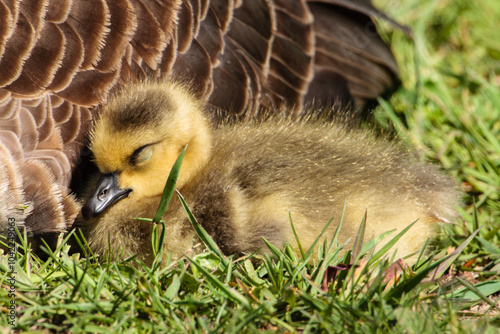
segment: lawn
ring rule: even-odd
[[[374,121],[381,129],[420,151],[423,158],[442,165],[447,172],[459,179],[466,193],[461,219],[456,225],[444,226],[437,240],[438,250],[423,254],[412,268],[391,257],[391,251],[372,252],[376,240],[357,246],[352,253],[342,253],[336,240],[321,246],[319,253],[293,254],[289,248],[279,249],[268,245],[276,257],[225,258],[211,243],[209,238],[200,233],[209,250],[193,258],[182,259],[163,267],[142,265],[133,258],[117,261],[97,261],[82,241],[83,254],[68,255],[68,247],[62,239],[59,247],[44,262],[28,251],[29,245],[20,245],[15,264],[15,298],[10,295],[9,257],[0,258],[0,280],[5,288],[0,290],[1,319],[0,330],[10,332],[9,307],[14,302],[18,312],[15,322],[18,331],[102,332],[249,333],[257,332],[310,333],[325,332],[372,333],[376,332],[417,333],[497,333],[500,329],[500,39],[497,28],[500,20],[500,3],[496,0],[471,1],[463,0],[377,0],[376,4],[399,22],[409,25],[413,31],[411,37],[383,22],[378,22],[384,37],[390,42],[400,67],[402,86],[390,99],[381,101],[374,113]]]

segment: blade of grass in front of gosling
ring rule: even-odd
[[[16,280],[27,284],[28,282],[32,283],[31,278],[31,259],[35,260],[35,263],[43,262],[32,251],[28,242],[27,229],[23,227],[22,236],[17,225],[14,226],[18,240],[15,244],[15,251],[16,261],[15,266],[19,276]],[[10,248],[8,245],[6,249]],[[18,252],[20,248],[21,252]]]
[[[292,273],[292,276],[290,280],[284,284],[281,284],[283,277],[274,277],[273,275],[274,271],[273,270],[272,259],[266,255],[266,259],[265,264],[268,268],[268,275],[272,280],[274,285],[278,287],[285,286],[292,284],[296,277],[299,275],[305,279],[303,280],[310,281],[304,274],[301,269],[305,266],[301,264],[300,268],[295,268],[290,264],[293,263],[293,259],[275,246],[271,243],[264,237],[262,237],[263,241],[264,241],[274,257],[278,260],[277,264],[281,265],[286,268],[287,272]],[[322,293],[321,289],[316,286],[313,287],[318,291],[316,292]],[[292,248],[289,244],[284,247]]]
[[[262,237],[263,241],[264,241],[274,257],[277,259],[279,259],[283,257],[282,251],[272,244],[264,237]]]
[[[376,237],[365,242],[362,246],[361,254],[362,253],[363,254],[368,253],[368,251],[373,250],[382,240],[386,239],[386,237],[392,234],[397,229],[393,229],[382,233]]]
[[[153,256],[155,259],[158,253],[158,230],[158,224],[160,223],[154,223],[151,232],[151,243],[153,255]]]
[[[343,223],[345,212],[347,200],[346,198],[344,201],[343,207],[337,228],[336,229],[331,240],[325,255],[331,254],[328,258],[323,259],[320,266],[314,271],[312,275],[311,275],[314,279],[315,284],[319,286],[323,279],[325,273],[328,267],[341,251],[349,243],[350,239],[346,240],[343,245],[338,245],[338,240],[337,240]],[[336,251],[332,254],[334,245],[337,245]],[[298,269],[302,271],[302,267]]]
[[[21,236],[21,231],[19,231],[19,229],[17,225],[14,226],[16,233],[17,237],[19,241],[19,244],[25,252],[26,254],[28,250],[28,245],[29,247],[27,240],[28,240],[27,235],[27,229],[25,228],[23,229],[23,233]]]
[[[286,261],[286,257],[283,251],[279,249],[271,243],[264,237],[261,238],[266,244],[271,253],[273,258],[266,255],[266,265],[268,270],[268,274],[272,279],[275,286],[281,289],[283,285],[282,269],[284,265],[284,261]],[[273,266],[273,259],[277,260]],[[273,277],[274,274],[279,275]]]
[[[154,258],[153,262],[151,266],[152,270],[152,272],[156,272],[156,271],[160,266],[162,262],[163,258],[163,248],[165,237],[166,230],[165,223],[162,219],[160,222],[162,227],[161,230],[159,240],[157,237],[158,227],[158,223],[153,226],[152,241]]]
[[[247,259],[242,263],[243,271],[227,272],[226,277],[226,283],[229,283],[229,279],[231,278],[231,274],[235,276],[243,282],[248,285],[256,286],[263,285],[266,281],[259,277],[259,273],[255,269],[252,263],[251,259]]]
[[[297,294],[300,296],[302,301],[310,306],[315,310],[322,312],[328,311],[327,310],[329,306],[329,305],[325,303],[323,298],[316,298],[318,297],[306,291],[298,290],[297,289]]]
[[[295,239],[297,242],[298,247],[299,245],[300,255],[302,255],[302,258],[304,258],[304,248],[303,250],[302,245],[300,242],[298,234],[297,236],[297,231],[295,231],[295,227],[293,224],[292,218],[292,214],[289,210],[288,213],[288,217],[290,220],[290,224],[292,227],[293,234],[295,237]]]
[[[292,285],[294,284],[296,278],[300,273],[297,269],[297,255],[290,244],[286,244],[282,252],[283,256],[282,262],[285,269],[289,274],[290,276],[285,284],[285,286]]]
[[[158,208],[153,220],[154,222],[159,223],[166,211],[170,200],[173,194],[180,170],[182,163],[187,148],[187,144],[179,155],[171,169],[165,185],[161,200]]]
[[[115,314],[116,310],[124,303],[130,300],[134,300],[136,292],[136,281],[132,279],[128,280],[125,287],[124,287],[113,280],[109,279],[109,275],[102,273],[101,275],[106,281],[105,283],[109,284],[112,289],[111,291],[107,289],[105,290],[117,297],[112,301],[113,306],[109,313],[110,314]],[[102,299],[102,295],[96,292],[95,297],[95,303],[99,302],[100,299]],[[119,269],[117,267],[115,271],[119,273]],[[121,284],[123,284],[123,278],[121,277]],[[112,299],[110,296],[108,299]],[[120,274],[117,276],[121,276]]]
[[[161,288],[159,287],[159,283],[156,281],[151,281],[142,276],[139,280],[141,284],[145,287],[148,293],[147,297],[150,301],[152,308],[157,312],[162,315],[166,315],[168,313],[166,309],[165,304],[172,305],[171,301],[167,299],[162,297],[160,293]]]
[[[337,227],[331,239],[327,250],[325,254],[331,254],[334,245],[337,244],[337,239],[341,229],[344,217],[346,205],[346,199],[344,202],[343,208],[339,222]],[[316,272],[326,271],[327,266],[331,261],[334,258],[335,254],[328,259],[321,259],[321,265],[317,267]],[[303,256],[304,261],[302,265],[298,267],[299,272],[300,271],[309,264],[309,260],[312,255],[312,251],[307,257]],[[339,246],[337,253],[339,253],[342,248],[348,243],[346,242],[343,246]],[[332,219],[327,225],[331,224]],[[321,236],[321,234],[318,238],[318,241]]]
[[[66,246],[67,242],[72,235],[74,234],[74,230],[72,230],[63,240],[61,243],[59,243],[55,251],[52,251],[52,250],[45,241],[46,240],[42,239],[41,240],[43,244],[40,248],[50,257],[43,264],[41,268],[40,267],[39,272],[42,272],[46,270],[51,263],[53,261],[57,263],[60,267],[60,265],[57,261],[57,258],[60,256],[62,248]],[[55,269],[54,271],[51,272],[55,272]]]
[[[442,275],[447,269],[458,257],[463,250],[472,240],[478,233],[482,227],[482,225],[472,233],[459,247],[455,249],[455,251],[450,254],[441,261],[439,261],[439,265],[433,272],[429,272],[429,276],[422,282],[424,283],[433,281],[441,277]]]
[[[22,256],[24,260],[23,262],[24,264],[23,268],[27,276],[27,278],[30,278],[31,271],[31,267],[30,258],[33,253],[30,249],[28,242],[27,230],[25,227],[23,230],[22,246],[23,248],[23,254]],[[19,232],[16,225],[16,229],[19,236]]]
[[[354,243],[352,250],[351,257],[351,264],[355,264],[354,263],[358,258],[361,253],[365,231],[366,225],[367,214],[367,210],[365,210],[365,212],[357,234]]]
[[[81,229],[78,229],[78,235],[75,229],[73,229],[69,232],[74,234],[75,239],[77,242],[79,246],[82,251],[85,258],[88,259],[95,256],[95,255],[89,245]]]
[[[419,268],[422,264],[420,262],[426,252],[427,247],[430,240],[428,237],[425,242],[420,251],[416,261],[413,267],[415,268]]]
[[[329,246],[329,251],[332,249],[334,242],[337,242],[337,239],[340,232],[340,230],[342,226],[345,214],[346,207],[347,201],[347,197],[344,201],[343,207],[339,221],[339,223],[335,231]]]
[[[177,191],[177,194],[182,205],[187,214],[188,218],[195,230],[197,234],[208,249],[217,255],[226,269],[229,264],[229,262],[218,246],[204,228],[199,224],[186,203],[182,195]]]
[[[432,282],[441,277],[445,270],[453,263],[463,250],[470,242],[480,230],[480,227],[452,253],[445,257],[433,263],[417,272],[415,276],[411,277],[403,282],[399,284],[386,295],[386,300],[390,300],[392,297],[397,299],[405,292],[410,291],[418,285]]]
[[[170,300],[174,300],[175,295],[176,297],[180,289],[182,281],[188,267],[187,264],[185,267],[184,265],[180,274],[175,273],[172,278],[172,281],[165,292],[163,293],[164,297]]]
[[[288,213],[289,215],[289,219],[293,233],[297,243],[299,249],[302,257],[303,259],[305,256],[305,254],[301,244],[298,236],[295,229],[291,215],[291,214],[290,210]]]
[[[237,291],[227,286],[210,273],[194,259],[190,257],[186,254],[183,255],[190,261],[190,263],[193,265],[201,272],[214,287],[216,287],[222,291],[225,296],[230,299],[237,303],[242,304],[245,308],[250,309],[250,305],[247,299],[241,294]]]
[[[94,290],[93,299],[90,301],[97,303],[100,299],[102,295],[105,298],[111,295],[111,293],[107,287],[107,283],[112,280],[109,271],[102,270],[98,272],[98,277],[96,281],[96,286]],[[121,295],[122,294],[117,293],[117,299],[120,299]],[[111,283],[110,286],[112,286]]]
[[[80,289],[80,285],[81,287],[83,282],[85,287],[89,285],[93,288],[96,288],[97,283],[91,276],[87,274],[88,269],[92,267],[88,266],[82,266],[74,259],[65,254],[64,253],[61,259],[64,265],[64,267],[68,267],[67,275],[76,281],[73,292],[70,298],[73,298],[75,294],[78,290],[83,290],[79,292],[83,295],[84,293],[84,289]]]
[[[413,290],[417,285],[427,283],[431,281],[426,279],[433,270],[437,268],[443,263],[452,258],[451,254],[431,264],[427,267],[420,270],[413,276],[401,282],[388,292],[384,297],[386,301],[394,300],[398,300],[402,295],[402,294]]]
[[[315,285],[319,287],[322,284],[324,277],[326,271],[334,259],[340,254],[341,250],[345,248],[348,243],[350,242],[350,237],[344,244],[339,246],[335,251],[333,254],[331,253],[332,251],[330,248],[326,254],[331,254],[327,260],[322,262],[320,266],[311,274],[312,279],[313,278]]]
[[[361,299],[359,303],[357,307],[363,309],[368,303],[373,302],[373,298],[376,292],[380,290],[381,290],[381,285],[384,279],[383,270],[380,270],[377,275],[370,283],[365,285],[366,286],[368,287],[366,291],[366,292],[361,293],[358,295],[362,298]]]
[[[324,227],[321,232],[318,236],[314,241],[307,251],[304,259],[307,263],[308,262],[310,257],[311,257],[316,245],[326,231],[333,221],[333,218],[328,221],[328,222]]]
[[[386,254],[389,249],[408,231],[418,220],[418,219],[409,225],[399,233],[386,244],[377,252],[373,255],[373,256],[368,262],[368,266],[372,264],[380,258],[385,254]]]
[[[85,300],[89,300],[90,299],[85,292],[84,288],[81,289],[82,285],[84,283],[84,279],[88,285],[90,283],[89,281],[93,282],[94,284],[93,288],[95,288],[96,282],[88,277],[87,278],[87,273],[88,267],[85,267],[83,270],[77,266],[76,261],[73,261],[73,269],[72,273],[73,275],[71,276],[75,281],[71,294],[68,298],[70,302],[76,302],[78,301],[73,299],[77,295],[78,291],[79,293]],[[81,272],[80,278],[79,276],[78,272]],[[68,264],[69,268],[70,264]]]

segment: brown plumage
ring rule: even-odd
[[[137,217],[151,218],[156,211],[169,170],[182,148],[188,146],[176,187],[185,198],[198,221],[210,234],[226,254],[250,253],[261,247],[265,250],[264,237],[277,246],[287,243],[295,244],[288,216],[289,211],[303,247],[308,248],[326,223],[333,217],[334,222],[325,237],[332,237],[346,200],[346,209],[339,240],[343,243],[354,236],[367,209],[367,236],[371,238],[393,229],[400,230],[418,219],[417,223],[396,245],[400,256],[412,253],[434,234],[438,223],[453,220],[459,195],[456,183],[433,166],[419,162],[405,149],[383,139],[377,139],[367,130],[349,130],[344,126],[275,116],[263,121],[250,120],[214,129],[207,120],[203,104],[189,93],[189,89],[179,84],[149,81],[126,87],[103,106],[92,134],[91,146],[97,166],[104,175],[82,209],[89,232],[88,242],[96,252],[103,253],[108,249],[108,239],[116,252],[124,250],[125,255],[136,254],[147,263],[151,261],[151,223],[133,220]],[[174,197],[165,216],[166,228],[165,250],[178,257],[197,242],[197,238],[178,199]]]
[[[397,68],[388,47],[373,30],[371,17],[383,15],[374,9],[368,0],[359,1],[327,0],[322,1],[212,0],[154,0],[29,1],[0,1],[0,226],[4,227],[7,217],[13,217],[35,235],[65,231],[71,224],[79,208],[68,189],[72,171],[79,162],[84,141],[93,110],[113,87],[145,75],[175,76],[192,82],[197,96],[207,99],[209,105],[233,116],[255,113],[261,106],[272,107],[289,106],[290,113],[297,113],[303,105],[314,101],[319,104],[337,100],[352,101],[360,108],[367,102],[392,89],[397,81]]]

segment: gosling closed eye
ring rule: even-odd
[[[136,166],[141,164],[149,160],[152,156],[154,152],[154,147],[150,144],[148,144],[137,149],[132,155],[130,159],[131,164]]]

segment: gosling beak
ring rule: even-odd
[[[117,173],[113,173],[109,174],[102,174],[97,184],[93,190],[91,195],[88,200],[82,208],[82,215],[86,221],[99,215],[107,208],[122,199],[128,196],[132,189],[122,189],[118,187]]]

